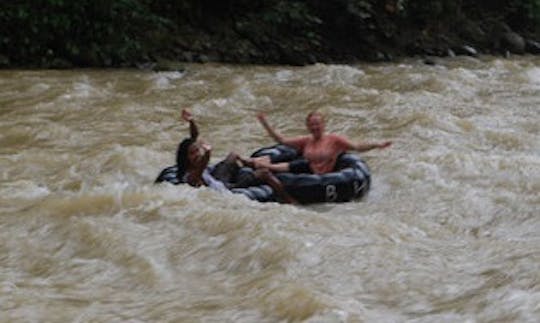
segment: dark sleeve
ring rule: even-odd
[[[198,137],[199,133],[198,128],[194,120],[190,120],[189,125],[190,123],[190,137],[195,141]]]

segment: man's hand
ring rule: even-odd
[[[378,145],[379,150],[380,149],[383,149],[388,147],[393,143],[390,141],[386,141]]]

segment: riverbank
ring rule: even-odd
[[[341,32],[337,33],[325,32],[326,36],[314,45],[305,40],[297,46],[289,46],[290,39],[275,39],[265,38],[267,43],[263,45],[258,42],[263,36],[248,37],[231,31],[223,34],[217,34],[200,29],[189,28],[183,33],[174,36],[172,41],[175,46],[171,46],[153,56],[153,61],[138,66],[153,66],[160,68],[175,67],[174,62],[204,63],[213,62],[250,64],[268,64],[307,65],[315,63],[341,63],[394,61],[398,59],[410,57],[423,57],[428,65],[434,62],[434,57],[451,57],[461,55],[473,56],[484,55],[502,56],[530,54],[536,55],[540,54],[540,44],[536,35],[529,33],[518,33],[504,23],[485,24],[469,20],[461,30],[436,30],[432,28],[421,30],[412,27],[401,29],[389,38],[376,32],[347,35]]]
[[[391,61],[405,57],[417,56],[426,57],[426,63],[433,63],[432,56],[479,55],[540,54],[540,9],[532,2],[523,0],[500,4],[439,0],[424,3],[394,0],[377,1],[363,0],[342,0],[329,3],[322,1],[268,1],[263,4],[238,1],[227,1],[217,4],[204,1],[180,1],[174,4],[150,3],[140,0],[113,1],[97,5],[89,0],[74,3],[47,1],[40,9],[27,2],[5,5],[0,10],[0,24],[6,35],[0,38],[0,67],[11,68],[136,67],[173,69],[179,62],[302,65],[317,63],[342,63]]]
[[[435,64],[437,57],[452,57],[462,55],[475,57],[481,55],[505,56],[529,54],[540,55],[540,44],[532,34],[521,34],[514,31],[506,25],[490,26],[490,31],[485,31],[476,23],[470,22],[467,30],[455,31],[445,31],[405,29],[390,38],[378,37],[368,33],[338,37],[330,34],[316,46],[291,47],[287,45],[288,40],[267,38],[268,45],[263,46],[254,40],[234,32],[219,34],[188,26],[184,27],[180,33],[168,38],[166,45],[160,45],[158,50],[150,50],[148,55],[130,60],[115,62],[111,59],[102,61],[96,54],[89,59],[72,61],[58,57],[44,62],[38,67],[51,68],[96,67],[136,67],[144,69],[167,70],[182,70],[182,63],[211,63],[254,64],[278,64],[298,66],[321,63],[389,62],[409,57],[421,57],[426,64]],[[0,64],[9,68],[9,59],[0,56]]]

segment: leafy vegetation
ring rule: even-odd
[[[22,1],[4,1],[0,11],[0,22],[3,32],[0,42],[1,53],[8,56],[14,64],[44,64],[56,58],[61,58],[81,66],[112,65],[142,57],[145,55],[143,44],[147,41],[147,30],[163,30],[166,25],[165,20],[149,11],[147,6],[141,1],[135,0],[81,0],[77,1],[59,0],[24,0]]]
[[[431,49],[441,53],[458,44],[471,43],[487,51],[496,48],[497,32],[510,30],[532,38],[540,33],[540,0],[332,0],[225,0],[221,1],[197,0],[152,1],[148,0],[14,0],[0,3],[0,65],[9,66],[128,66],[136,63],[153,61],[159,58],[202,60],[203,55],[212,55],[217,60],[235,62],[279,63],[300,64],[318,61],[387,58],[391,55],[414,54]]]

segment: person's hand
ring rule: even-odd
[[[380,149],[383,149],[388,147],[393,143],[390,141],[386,141],[378,145],[379,150]]]
[[[197,153],[194,159],[195,159],[195,163],[202,163],[206,155],[210,156],[212,148],[208,143],[202,142],[198,142],[194,144],[197,150]]]
[[[207,142],[205,140],[201,140],[201,144],[200,145],[203,150],[203,151],[207,152],[205,151],[210,151],[212,150],[212,146]]]
[[[182,119],[188,122],[192,121],[193,119],[193,117],[190,111],[186,108],[184,108],[181,115]]]
[[[255,168],[254,162],[252,158],[244,158],[240,156],[237,156],[237,161],[239,161],[243,167]]]

